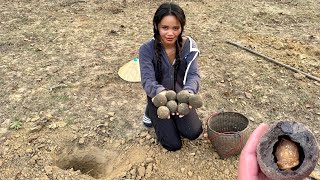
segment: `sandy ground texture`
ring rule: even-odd
[[[140,45],[152,37],[152,17],[158,5],[163,1],[123,0],[0,0],[0,7],[0,175],[0,179],[122,179],[193,179],[197,180],[216,179],[236,179],[238,166],[239,155],[222,160],[209,142],[201,139],[193,141],[183,140],[183,148],[176,152],[169,152],[163,149],[157,141],[153,130],[142,127],[142,117],[145,106],[146,96],[139,83],[130,83],[121,79],[117,73],[121,66],[138,56],[137,51]],[[272,123],[279,120],[292,120],[306,124],[320,141],[320,83],[305,76],[275,64],[246,51],[226,43],[227,40],[238,43],[304,72],[320,77],[320,0],[237,0],[233,1],[217,0],[182,0],[177,2],[186,10],[187,22],[185,34],[192,37],[197,41],[201,54],[199,61],[202,79],[200,94],[204,97],[204,106],[197,110],[203,123],[215,112],[227,111],[238,112],[246,116],[250,121],[251,130],[262,122]]]

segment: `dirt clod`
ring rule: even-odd
[[[168,107],[164,106],[160,106],[157,110],[157,114],[160,119],[168,119],[168,118],[170,115],[170,109],[169,111]]]
[[[186,103],[180,103],[178,106],[178,113],[181,115],[186,115],[190,112],[189,105]]]
[[[154,97],[153,102],[156,107],[165,106],[167,102],[167,99],[165,95],[161,94],[158,94]]]
[[[190,94],[187,90],[184,90],[180,91],[177,95],[177,99],[178,103],[189,103],[189,100]]]
[[[189,100],[189,104],[193,107],[191,108],[196,108],[194,109],[202,107],[203,103],[203,101],[201,95],[197,94],[193,94],[195,95],[190,95]]]
[[[166,105],[168,108],[170,112],[170,113],[174,113],[177,112],[177,108],[178,106],[176,101],[175,100],[172,100],[168,101]]]
[[[168,90],[166,93],[166,96],[168,101],[172,100],[176,100],[176,92],[172,90]]]

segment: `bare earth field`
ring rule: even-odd
[[[212,147],[210,142],[200,139],[193,141],[183,140],[183,148],[176,152],[168,152],[158,144],[153,129],[147,129],[142,126],[142,117],[145,106],[146,96],[140,84],[123,81],[117,74],[119,68],[136,57],[139,46],[152,37],[152,20],[155,10],[162,1],[123,0],[0,0],[0,179],[85,179],[113,179],[117,180],[130,179],[193,179],[197,180],[216,179],[236,179],[239,156],[235,156],[222,160]],[[250,119],[250,129],[254,129],[261,122],[272,123],[279,120],[293,120],[307,125],[320,142],[320,83],[288,69],[277,65],[225,42],[229,40],[253,49],[269,57],[320,78],[320,0],[237,0],[233,1],[217,0],[183,0],[175,1],[184,8],[187,16],[187,22],[185,34],[194,38],[198,44],[201,53],[199,61],[202,78],[200,94],[205,98],[204,106],[197,111],[204,123],[213,112],[232,111],[241,113]]]

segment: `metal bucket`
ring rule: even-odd
[[[249,129],[249,120],[243,115],[239,113],[233,112],[223,112],[221,113],[213,114],[208,120],[207,126],[208,138],[211,142],[214,148],[218,154],[222,159],[235,155],[239,154],[243,148],[250,134]]]

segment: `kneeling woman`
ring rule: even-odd
[[[139,50],[139,59],[141,74],[141,83],[147,95],[147,106],[143,120],[146,126],[154,126],[158,141],[165,148],[171,152],[182,148],[181,136],[193,140],[199,137],[203,130],[201,121],[193,107],[188,114],[184,116],[180,116],[176,113],[170,115],[169,119],[159,119],[157,115],[157,108],[152,101],[155,96],[160,93],[164,94],[169,90],[173,90],[177,93],[182,90],[186,90],[192,94],[198,93],[200,84],[200,77],[198,69],[198,59],[199,51],[195,42],[191,37],[183,37],[182,35],[186,21],[185,15],[183,9],[174,3],[163,3],[156,11],[153,20],[153,24],[154,38],[141,46]]]

